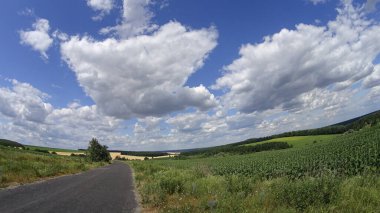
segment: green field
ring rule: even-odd
[[[242,145],[245,146],[252,146],[265,143],[272,142],[286,142],[294,147],[300,147],[322,143],[329,143],[334,138],[340,135],[338,134],[334,134],[336,135],[321,135],[303,136],[299,136],[287,137],[277,138],[260,142],[253,143]]]
[[[24,145],[25,147],[30,149],[31,150],[45,150],[53,152],[53,151],[56,152],[71,152],[75,153],[78,152],[82,152],[84,151],[74,150],[67,149],[55,148],[43,147],[39,146],[25,145]]]
[[[135,177],[143,206],[147,209],[154,209],[160,212],[301,212],[364,212],[377,212],[380,206],[380,124],[347,134],[326,136],[296,137],[288,138],[290,143],[294,143],[295,148],[240,155],[215,156],[207,158],[193,158],[182,160],[152,160],[140,162],[129,162],[135,172]]]
[[[46,178],[67,174],[71,174],[87,170],[91,168],[98,167],[106,164],[104,163],[89,163],[86,159],[78,157],[62,156],[38,152],[31,150],[24,150],[0,146],[0,188],[15,185],[27,183]]]

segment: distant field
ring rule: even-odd
[[[336,137],[340,135],[338,134],[334,134],[336,135],[325,135],[305,136],[299,136],[287,137],[277,138],[265,141],[247,144],[243,145],[244,146],[254,146],[260,144],[271,142],[286,142],[294,147],[301,147],[314,144],[323,143],[327,143],[329,142]]]
[[[72,152],[77,153],[83,153],[83,151],[75,150],[66,149],[54,148],[45,147],[37,146],[28,145],[24,145],[25,147],[31,149],[29,150],[34,150],[38,149],[41,150],[45,150],[57,152],[69,152],[74,153]]]
[[[0,188],[15,185],[32,182],[38,180],[49,177],[57,176],[65,174],[70,174],[88,170],[88,169],[104,165],[104,163],[88,163],[85,159],[78,157],[61,156],[52,154],[42,153],[36,152],[32,150],[23,150],[1,146],[0,147]]]

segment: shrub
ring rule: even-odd
[[[115,160],[120,160],[124,161],[128,160],[124,157],[117,156],[116,155]]]
[[[44,153],[50,154],[48,150],[39,149],[35,149],[34,151]]]

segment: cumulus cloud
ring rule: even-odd
[[[378,86],[380,85],[380,65],[376,65],[374,69],[374,71],[371,75],[367,76],[364,80],[363,85],[367,88]]]
[[[20,36],[21,43],[25,45],[31,46],[33,50],[38,51],[44,59],[48,59],[48,54],[47,56],[46,51],[49,49],[53,42],[53,39],[50,37],[49,32],[50,28],[48,20],[39,18],[36,21],[33,25],[32,29],[26,30],[22,30],[19,32]]]
[[[110,13],[110,12],[114,7],[114,0],[87,0],[87,5],[95,11],[99,12],[100,13],[96,16],[92,17],[93,20],[99,20],[103,19],[104,16]]]
[[[50,96],[36,89],[29,84],[25,83],[21,83],[16,80],[11,80],[12,86],[11,88],[4,87],[0,88],[0,113],[8,117],[12,118],[16,120],[24,120],[36,122],[40,123],[44,122],[44,121],[47,116],[53,109],[52,105],[44,101]]]
[[[152,4],[152,0],[123,0],[123,10],[121,23],[115,26],[103,28],[100,32],[103,34],[108,34],[110,33],[122,38],[127,38],[129,37],[143,34],[147,32],[150,32],[158,28],[158,26],[151,24],[151,19],[154,15],[149,9],[149,5]]]
[[[228,89],[223,99],[232,106],[243,112],[248,113],[256,111],[262,111],[285,105],[289,110],[290,106],[297,108],[295,98],[316,88],[324,88],[335,85],[338,89],[342,89],[364,78],[372,73],[374,69],[373,61],[380,51],[380,27],[377,23],[365,18],[361,9],[353,7],[349,2],[339,9],[337,19],[329,22],[326,27],[300,24],[293,30],[283,29],[279,32],[271,36],[267,36],[262,43],[244,45],[240,50],[240,57],[225,67],[225,74],[217,80],[214,89]]]
[[[151,35],[143,35],[125,39],[110,38],[103,41],[97,41],[89,37],[81,37],[75,36],[61,44],[62,57],[76,74],[80,84],[88,95],[94,100],[99,108],[106,114],[120,118],[129,118],[133,116],[141,117],[162,115],[189,107],[194,107],[205,110],[216,105],[216,98],[202,85],[191,87],[185,86],[188,77],[202,66],[209,53],[216,45],[217,33],[214,28],[191,30],[187,29],[178,22],[171,22],[162,26]]]
[[[16,80],[10,80],[11,87],[0,87],[0,134],[3,137],[37,145],[47,145],[53,147],[86,147],[88,141],[93,137],[101,138],[106,143],[112,145],[114,138],[118,136],[115,132],[120,126],[120,120],[104,115],[98,111],[96,105],[88,106],[82,106],[78,103],[71,103],[69,107],[65,108],[54,108],[48,101],[49,95],[35,88],[31,85],[27,83],[23,83]]]

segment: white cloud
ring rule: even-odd
[[[284,109],[289,109],[289,111],[295,112],[306,111],[310,111],[320,109],[326,110],[339,109],[345,106],[345,105],[350,99],[350,94],[352,95],[355,91],[348,88],[344,90],[335,91],[331,91],[327,89],[316,88],[308,92],[304,93],[300,95],[296,98],[291,101],[284,104]]]
[[[365,87],[370,88],[368,87],[372,87],[379,86],[380,84],[380,65],[376,65],[374,69],[374,72],[370,75],[365,78],[363,83]]]
[[[151,24],[151,19],[154,15],[149,9],[149,5],[152,4],[152,0],[123,0],[123,7],[122,20],[120,24],[112,27],[107,27],[100,30],[101,34],[107,34],[111,33],[116,35],[122,38],[127,38],[129,37],[143,34],[147,32],[151,32],[159,27]]]
[[[96,16],[92,17],[93,20],[99,20],[103,19],[104,16],[110,13],[110,12],[114,7],[114,0],[87,0],[87,5],[93,9],[94,11],[98,11],[100,13]]]
[[[185,86],[188,77],[202,66],[209,53],[216,45],[217,33],[214,28],[195,30],[190,30],[176,22],[171,22],[162,26],[151,35],[143,35],[125,39],[110,38],[103,41],[97,41],[89,37],[81,37],[75,36],[61,44],[62,57],[76,74],[80,84],[88,95],[94,100],[99,108],[106,114],[120,118],[155,116],[161,115],[191,107],[195,107],[202,110],[206,110],[216,105],[216,101],[213,95],[202,85],[195,87]]]
[[[21,41],[21,43],[32,47],[32,49],[39,52],[44,59],[48,59],[48,54],[47,56],[46,52],[50,47],[52,45],[53,41],[49,34],[50,27],[49,25],[49,21],[45,19],[37,19],[35,23],[33,25],[33,29],[29,30],[22,30],[19,32]]]
[[[262,43],[256,44],[246,44],[240,50],[240,57],[224,68],[226,72],[221,78],[217,79],[214,89],[228,89],[223,100],[231,106],[246,113],[266,110],[285,105],[297,108],[293,99],[316,88],[325,88],[334,84],[341,89],[370,75],[374,69],[372,62],[380,51],[380,27],[377,23],[365,19],[360,9],[354,7],[350,4],[344,4],[335,21],[330,21],[326,27],[301,24],[297,25],[295,30],[282,29],[279,33],[266,37]]]
[[[322,4],[326,3],[328,0],[310,0],[310,2],[311,2],[315,5]]]
[[[11,80],[12,87],[0,87],[0,136],[26,143],[32,143],[36,145],[47,145],[51,147],[86,147],[89,140],[93,137],[99,138],[109,145],[112,145],[115,137],[123,138],[124,146],[129,142],[125,140],[126,136],[118,136],[117,131],[120,127],[121,121],[117,119],[103,115],[98,111],[96,106],[82,106],[76,102],[69,104],[69,108],[54,108],[47,100],[49,96],[27,83],[22,83],[15,80]]]
[[[60,31],[60,30],[56,30],[52,33],[52,37],[57,40],[60,41],[66,41],[70,38],[69,37],[66,33]]]
[[[0,88],[0,113],[8,117],[18,120],[23,120],[37,122],[42,123],[53,108],[51,104],[44,102],[48,97],[48,95],[39,91],[33,87],[29,84],[25,83],[21,83],[15,80],[11,80],[12,86],[11,88],[5,88],[7,87]]]
[[[367,0],[366,4],[364,6],[365,10],[370,13],[371,12],[372,12],[376,11],[377,7],[376,9],[377,4],[380,2],[380,0]]]

